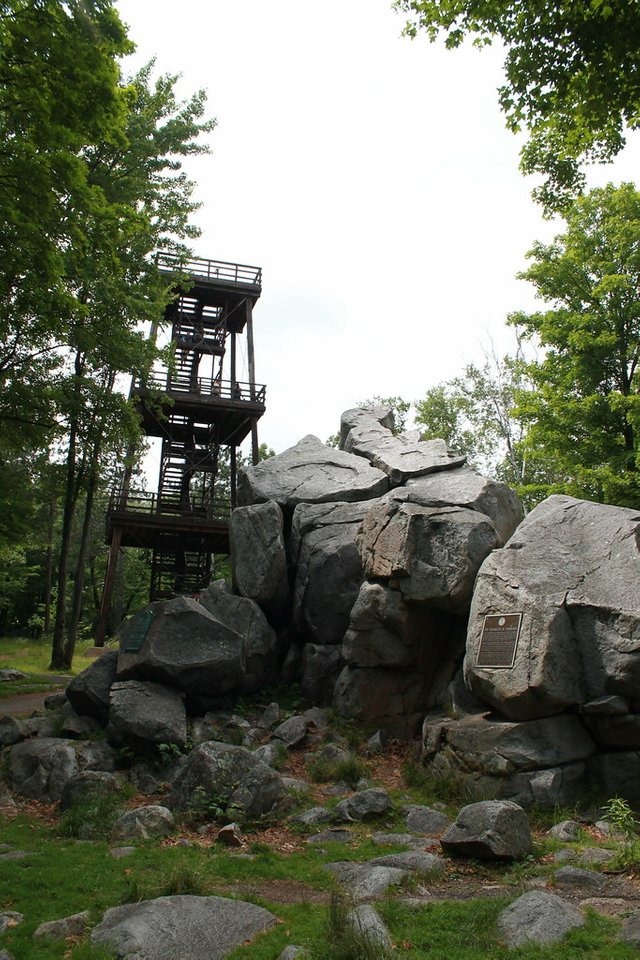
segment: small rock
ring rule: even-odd
[[[550,836],[563,842],[572,842],[576,840],[578,836],[580,828],[579,823],[574,820],[566,820],[554,825],[548,832]]]
[[[635,911],[624,920],[618,935],[618,939],[635,947],[640,949],[640,911]]]
[[[330,797],[335,796],[343,796],[351,791],[350,785],[344,781],[337,781],[336,783],[323,789],[323,794]]]
[[[27,858],[33,855],[32,853],[24,851],[18,850],[12,850],[5,853],[0,854],[0,861],[13,861],[22,859]]]
[[[273,736],[284,743],[290,748],[294,747],[303,741],[306,736],[308,727],[308,721],[301,716],[293,716],[276,727],[273,731]]]
[[[388,739],[386,735],[383,731],[378,731],[372,735],[367,742],[365,747],[366,753],[374,755],[380,755],[384,753]]]
[[[287,790],[294,794],[306,794],[309,790],[309,784],[302,780],[295,778],[282,776],[282,782],[286,790]]]
[[[587,848],[581,852],[579,858],[580,862],[589,866],[603,866],[609,864],[616,856],[615,852],[611,850],[603,848]]]
[[[412,804],[405,807],[406,819],[406,826],[412,833],[425,836],[437,834],[448,828],[451,823],[450,819],[443,813],[427,806]]]
[[[6,668],[4,669],[0,669],[0,682],[20,680],[21,679],[28,679],[28,675],[18,669]]]
[[[13,956],[8,950],[4,949],[3,949],[1,950],[0,951],[0,960],[14,960]]]
[[[29,734],[26,724],[18,718],[6,715],[0,718],[0,746],[11,746],[25,739]]]
[[[575,861],[578,857],[577,852],[571,848],[564,848],[554,854],[554,862],[561,863],[566,863]]]
[[[546,945],[556,943],[572,930],[585,925],[584,917],[578,909],[558,896],[544,891],[531,891],[521,896],[500,914],[498,924],[501,936],[510,948],[530,943],[537,943]]]
[[[384,895],[390,887],[399,884],[407,875],[407,871],[396,868],[367,863],[361,864],[346,862],[337,862],[324,865],[326,869],[334,874],[339,883],[347,889],[351,898],[356,901],[378,898]]]
[[[304,949],[301,947],[293,944],[287,946],[278,957],[278,960],[296,960],[296,958],[304,958]]]
[[[313,825],[326,823],[332,820],[332,814],[322,806],[316,806],[300,813],[291,818],[291,822],[307,825]]]
[[[352,930],[360,942],[364,942],[373,947],[385,952],[391,949],[391,941],[388,930],[374,907],[370,904],[361,904],[347,912],[346,923]]]
[[[307,843],[314,845],[325,843],[347,843],[351,842],[355,839],[355,835],[351,831],[344,829],[329,829],[313,835],[307,839]]]
[[[264,729],[269,729],[279,723],[282,715],[280,707],[278,703],[272,701],[265,709],[262,715],[257,722],[258,726]]]
[[[302,715],[310,724],[314,725],[317,729],[322,731],[328,729],[329,725],[329,714],[327,709],[315,706],[305,711]]]
[[[120,846],[118,847],[114,847],[110,849],[110,854],[113,858],[117,859],[124,858],[131,855],[136,851],[136,847],[132,846]]]
[[[2,911],[0,914],[0,934],[1,934],[14,927],[23,921],[24,915],[15,911]]]
[[[278,762],[283,748],[272,742],[261,745],[253,750],[253,755],[263,762],[272,767]]]
[[[557,886],[564,887],[570,889],[592,891],[596,893],[605,891],[609,884],[608,879],[601,874],[596,872],[570,866],[565,866],[557,871],[554,877],[554,881]]]
[[[42,923],[38,926],[33,935],[34,939],[44,938],[59,939],[81,936],[85,931],[89,922],[90,916],[89,911],[85,911],[80,913],[63,918]]]
[[[160,805],[151,805],[127,811],[116,821],[112,831],[112,839],[119,840],[146,839],[152,836],[165,836],[171,833],[174,827],[174,817],[170,810]]]
[[[392,801],[386,790],[376,788],[357,793],[338,804],[334,812],[337,818],[349,821],[362,821],[384,816],[392,810]]]
[[[378,865],[388,866],[411,871],[423,875],[431,875],[442,874],[445,869],[445,863],[441,858],[432,854],[415,850],[381,856],[368,862]]]
[[[227,846],[232,847],[239,847],[243,846],[243,840],[239,826],[235,823],[231,823],[224,826],[218,831],[216,839]]]
[[[618,916],[622,914],[629,914],[633,909],[631,902],[622,898],[604,897],[593,897],[584,899],[580,903],[580,907],[585,909],[589,908],[604,916]]]

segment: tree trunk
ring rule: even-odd
[[[85,575],[85,563],[89,538],[97,478],[97,452],[94,448],[93,455],[93,460],[88,481],[81,537],[75,572],[74,585],[71,614],[64,646],[64,660],[71,667],[76,642],[78,626],[82,610],[82,603]]]
[[[47,540],[46,565],[45,593],[44,598],[44,635],[48,636],[51,630],[51,605],[53,574],[53,539],[55,515],[56,499],[52,496],[49,503]]]

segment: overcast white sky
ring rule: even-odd
[[[198,183],[200,237],[197,255],[263,267],[263,292],[254,312],[257,381],[267,383],[267,412],[260,424],[260,438],[279,452],[310,432],[324,440],[337,430],[341,411],[375,394],[419,399],[429,387],[460,372],[465,363],[479,359],[490,338],[501,352],[513,343],[503,319],[510,311],[535,307],[529,285],[515,279],[534,240],[549,240],[559,227],[545,222],[529,195],[533,185],[518,173],[519,140],[507,131],[496,101],[503,57],[498,49],[447,51],[422,37],[414,41],[401,37],[402,21],[389,0],[200,0],[119,0],[118,7],[139,50],[130,60],[131,71],[155,55],[159,71],[180,73],[183,95],[203,86],[208,92],[210,113],[219,123],[211,137],[212,155],[194,160],[188,171]],[[636,139],[614,166],[592,172],[591,184],[635,179],[640,150]]]

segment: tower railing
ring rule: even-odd
[[[217,280],[238,285],[261,287],[262,275],[261,268],[247,265],[201,258],[190,258],[185,260],[174,254],[167,252],[159,252],[157,261],[160,269],[178,273],[186,274],[196,279],[201,278],[213,282]]]
[[[205,377],[198,376],[192,377],[189,372],[179,371],[151,371],[145,379],[144,383],[138,382],[134,383],[133,393],[138,392],[143,389],[155,390],[170,393],[190,393],[223,400],[240,401],[265,404],[266,385],[242,381],[223,380],[213,376]]]

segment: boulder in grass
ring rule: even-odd
[[[253,940],[255,936],[273,926],[277,922],[275,916],[263,908],[243,901],[218,897],[185,896],[163,897],[108,909],[91,934],[91,942],[114,950],[122,960],[194,960],[222,960],[237,947]]]
[[[245,748],[218,742],[209,741],[199,745],[190,752],[184,761],[179,778],[175,783],[172,798],[174,805],[179,809],[202,806],[203,798],[213,797],[237,818],[242,817],[253,818],[272,811],[285,799],[286,791],[282,778],[270,767]]]
[[[156,804],[128,810],[120,816],[114,825],[112,831],[112,841],[123,842],[139,839],[143,840],[153,836],[166,836],[172,833],[175,825],[173,814],[164,806]]]
[[[585,919],[580,910],[556,895],[545,891],[535,890],[524,894],[503,911],[498,918],[498,925],[501,937],[509,947],[514,948],[531,944],[550,945],[559,942],[570,932],[585,925]]]
[[[481,801],[467,805],[461,809],[455,821],[447,830],[440,841],[444,851],[454,856],[470,857],[481,860],[501,860],[508,861],[521,859],[530,853],[532,846],[530,827],[526,813],[517,803],[506,801]]]
[[[363,821],[373,819],[387,815],[392,809],[392,802],[388,792],[380,788],[375,788],[359,792],[342,801],[336,806],[334,813],[337,818],[347,821]]]
[[[8,773],[9,785],[18,793],[29,798],[49,802],[56,802],[60,800],[66,783],[78,774],[79,768],[72,741],[63,739],[43,737],[24,741],[10,748],[8,752]]]
[[[71,937],[81,937],[85,932],[90,920],[90,914],[88,910],[80,913],[56,920],[45,922],[39,925],[34,932],[33,939],[43,939],[62,940]]]

